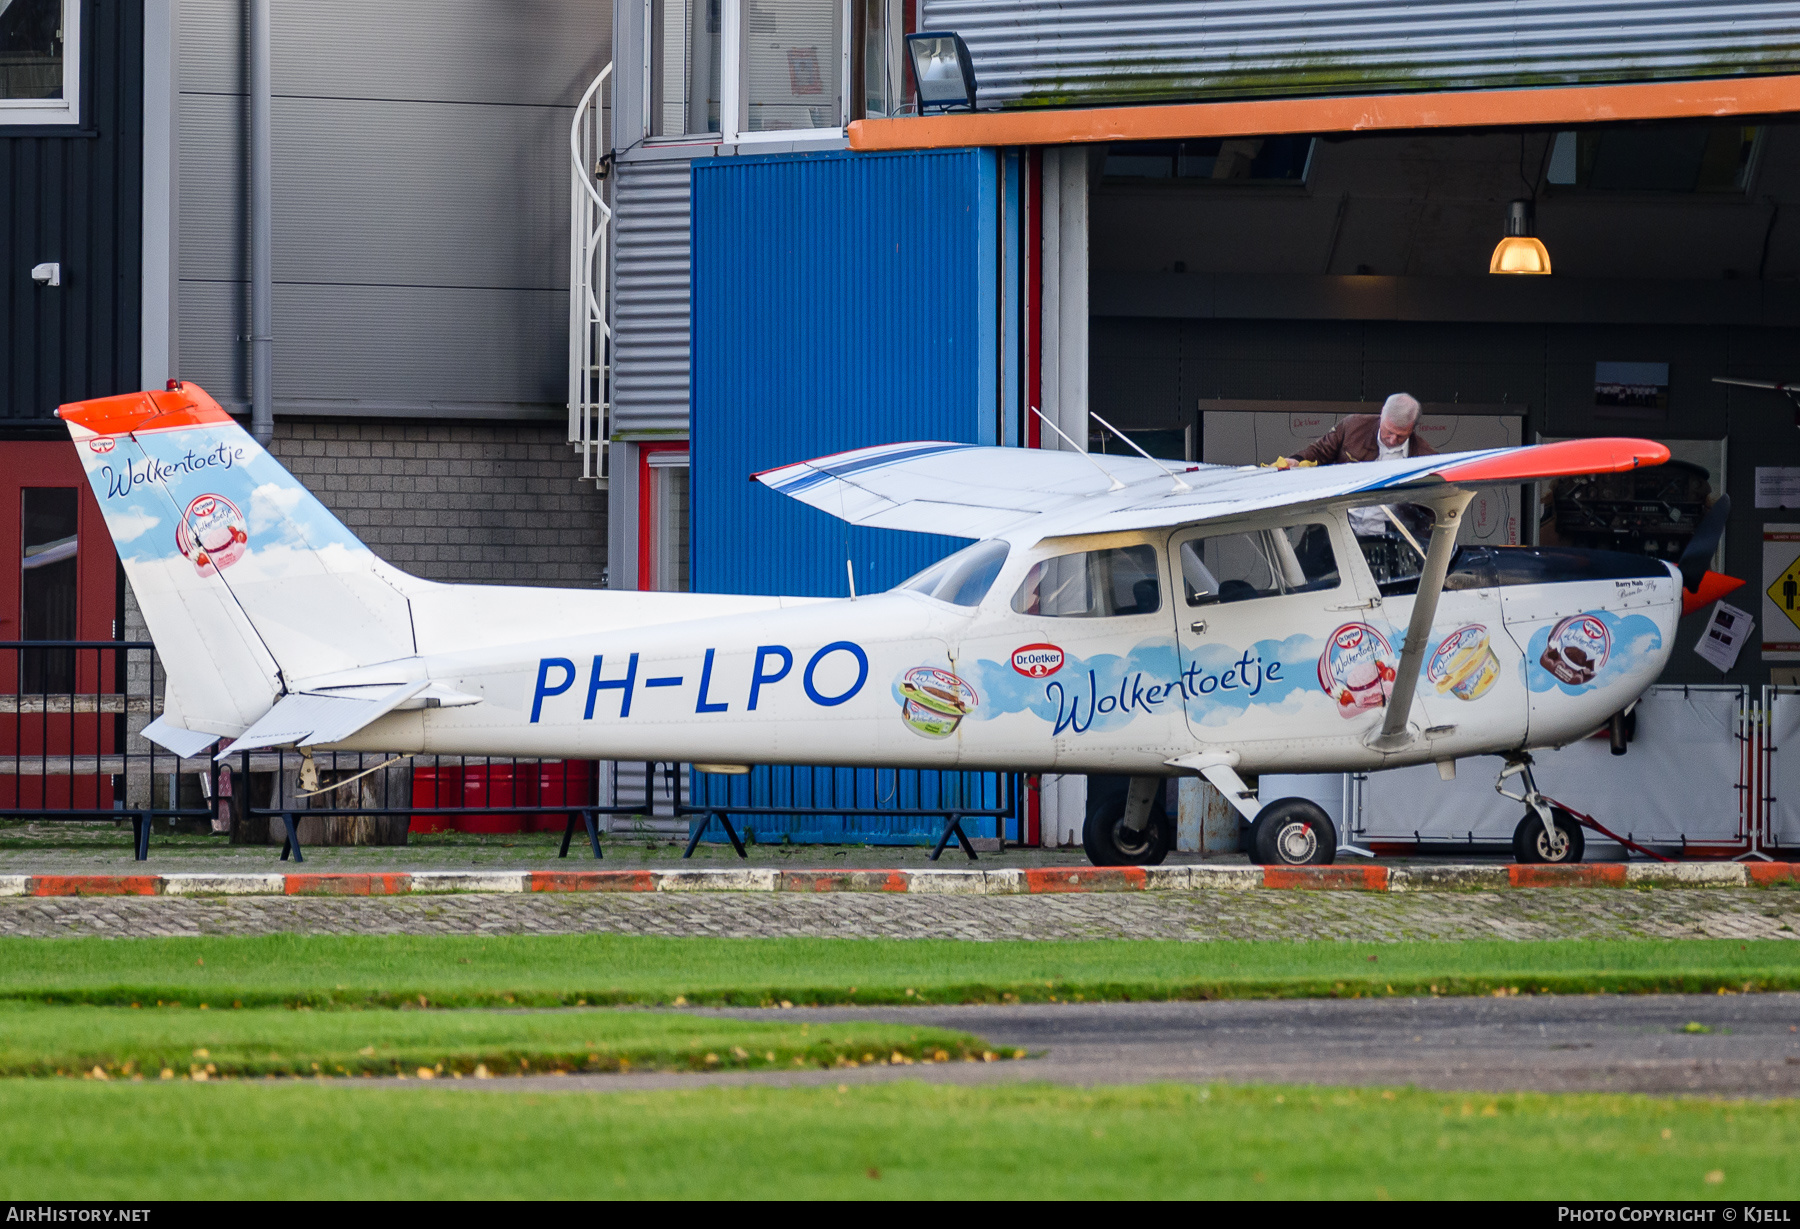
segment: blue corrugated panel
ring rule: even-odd
[[[846,558],[854,560],[858,591],[883,591],[965,543],[959,539],[851,527],[746,480],[754,471],[854,448],[919,438],[993,444],[1002,409],[996,399],[996,177],[993,151],[951,150],[877,155],[836,154],[699,160],[693,169],[691,435],[692,585],[696,591],[839,597],[847,595]]]
[[[966,543],[963,539],[852,527],[747,480],[757,470],[864,446],[919,438],[991,444],[1007,407],[998,398],[997,284],[999,207],[995,154],[982,149],[873,155],[829,154],[700,160],[694,165],[692,206],[691,577],[695,591],[846,597],[846,559],[853,560],[859,592],[883,591]],[[760,768],[748,777],[714,779],[705,789],[736,805],[877,808],[996,805],[1001,785],[995,773],[936,774],[820,768]],[[942,820],[930,816],[762,815],[744,822],[763,839],[872,843],[917,843],[935,838]],[[969,824],[977,835],[992,832],[992,819]]]

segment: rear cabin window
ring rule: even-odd
[[[1009,553],[1009,543],[996,539],[980,542],[950,556],[903,583],[899,589],[917,592],[956,605],[970,607],[979,605],[1001,570]]]
[[[1288,527],[1224,534],[1187,540],[1180,545],[1179,554],[1187,605],[1198,606],[1338,588],[1340,577],[1327,526],[1319,523],[1307,523]]]
[[[1062,555],[1034,563],[1013,597],[1012,609],[1020,614],[1072,618],[1092,618],[1156,613],[1161,607],[1158,555],[1155,546],[1143,545]]]

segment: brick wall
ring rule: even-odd
[[[579,462],[567,443],[563,423],[496,424],[277,418],[271,452],[382,558],[413,574],[437,581],[600,588],[606,561],[606,495],[579,480]]]

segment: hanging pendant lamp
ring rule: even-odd
[[[1515,200],[1509,203],[1505,236],[1494,249],[1489,270],[1491,274],[1549,275],[1552,271],[1550,257],[1543,243],[1531,235],[1532,222],[1530,201]]]

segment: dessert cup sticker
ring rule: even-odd
[[[1562,619],[1551,628],[1544,648],[1538,659],[1540,665],[1563,683],[1578,686],[1591,682],[1605,666],[1612,649],[1611,634],[1603,622],[1593,614],[1580,614]]]
[[[898,686],[903,718],[909,728],[928,738],[947,738],[957,730],[964,716],[979,704],[975,690],[957,675],[935,667],[921,666],[906,671]]]
[[[1663,636],[1655,623],[1643,615],[1632,614],[1621,617],[1606,611],[1591,611],[1563,618],[1552,625],[1540,626],[1529,642],[1525,658],[1528,686],[1536,693],[1558,688],[1570,696],[1611,684],[1632,673],[1659,667]]]
[[[1472,701],[1484,695],[1499,678],[1500,664],[1492,649],[1488,629],[1481,624],[1470,624],[1459,628],[1440,641],[1426,664],[1426,678],[1440,694],[1450,694],[1461,700]]]
[[[176,526],[177,546],[181,553],[192,561],[201,576],[212,575],[237,562],[247,551],[247,530],[244,515],[231,501],[217,494],[205,494],[192,499]]]
[[[1385,705],[1396,677],[1395,656],[1388,641],[1377,629],[1365,623],[1349,623],[1341,626],[1331,634],[1318,661],[1318,677],[1321,687],[1336,702],[1339,715],[1348,718]]]

